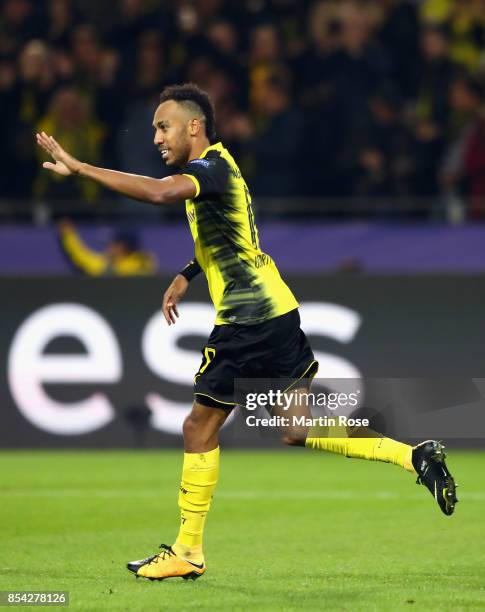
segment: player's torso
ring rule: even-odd
[[[219,156],[229,165],[228,178],[223,193],[202,195],[186,202],[186,211],[195,245],[195,255],[206,275],[211,296],[217,311],[216,324],[232,323],[253,324],[284,314],[297,307],[298,303],[280,275],[272,258],[260,250],[258,232],[254,219],[249,190],[234,159],[219,142],[205,151],[203,157],[208,160]]]

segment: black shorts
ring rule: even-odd
[[[295,309],[284,315],[271,319],[260,324],[246,326],[234,324],[216,325],[202,351],[203,360],[194,382],[194,394],[197,401],[203,405],[230,409],[237,404],[234,386],[235,379],[268,379],[285,380],[284,387],[292,386],[297,381],[302,380],[302,386],[307,387],[318,370],[318,365],[304,332],[300,328],[300,313]]]

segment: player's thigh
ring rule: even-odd
[[[309,388],[312,380],[318,370],[318,363],[315,359],[313,352],[307,338],[300,326],[300,317],[297,309],[286,314],[268,321],[264,329],[265,334],[262,341],[258,343],[259,351],[258,359],[253,361],[257,363],[260,371],[259,377],[264,378],[269,386],[275,390],[284,391],[297,388]]]
[[[318,363],[315,359],[313,352],[306,336],[300,326],[300,318],[299,313],[297,309],[271,321],[272,325],[271,335],[268,340],[269,370],[273,378],[288,379],[288,386],[294,386],[299,379],[311,380],[316,374],[318,370]],[[302,387],[308,386],[310,383],[303,383]]]
[[[231,325],[224,325],[215,327],[202,351],[202,361],[194,380],[194,399],[197,403],[210,408],[217,408],[227,411],[232,409],[236,404],[234,397],[234,380],[242,376],[242,372],[238,357],[241,351],[241,347],[238,343],[238,329]]]

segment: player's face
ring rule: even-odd
[[[187,112],[175,101],[169,100],[159,105],[155,112],[153,123],[155,130],[154,144],[159,149],[166,164],[170,166],[181,166],[187,163],[190,155],[191,145],[191,140],[189,132],[190,119],[187,115]]]

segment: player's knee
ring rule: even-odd
[[[307,432],[303,430],[290,430],[283,432],[281,437],[284,444],[291,446],[305,446],[306,436],[307,438]]]
[[[191,442],[195,440],[200,432],[200,427],[196,420],[189,414],[185,419],[183,425],[183,437],[186,442]]]
[[[218,423],[211,420],[206,420],[198,418],[192,414],[190,414],[185,418],[183,425],[183,432],[185,448],[190,449],[186,452],[200,452],[200,449],[212,444],[217,436],[219,428]]]

